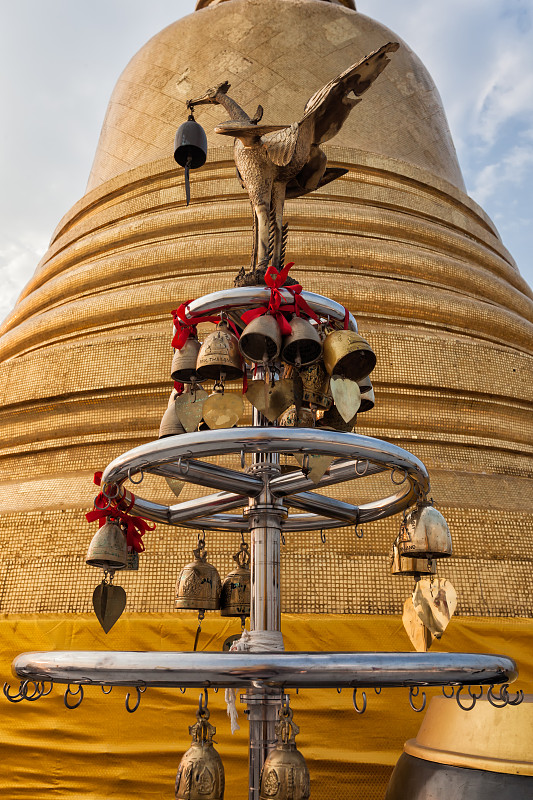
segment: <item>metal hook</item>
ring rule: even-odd
[[[405,481],[407,478],[408,474],[406,470],[402,470],[397,467],[393,467],[395,468],[392,470],[390,475],[391,481],[394,485],[402,485]],[[394,479],[394,476],[397,472],[402,474],[403,475],[402,479],[398,481]]]
[[[491,685],[487,692],[487,698],[493,707],[498,708],[503,708],[508,704],[508,700],[506,696],[502,692],[502,688],[500,685],[500,689],[497,695],[494,692],[494,685]]]
[[[45,690],[46,680],[41,683],[42,690],[41,695],[43,697],[47,696],[52,692],[53,686],[54,685],[52,679],[50,682],[50,687],[46,692]]]
[[[24,681],[24,687],[21,692],[24,699],[30,701],[28,702],[33,702],[41,698],[43,692],[43,688],[39,682],[31,681]],[[34,684],[34,691],[30,694],[28,694],[28,688],[29,684]]]
[[[446,690],[446,686],[444,685],[440,688],[442,689],[442,693],[446,698],[450,699],[454,697],[455,693],[455,686],[452,685],[450,688],[451,688],[451,694],[448,694]]]
[[[203,691],[199,696],[199,710],[200,714],[206,713],[204,712],[208,710],[208,691],[205,687]],[[203,701],[205,697],[205,703]]]
[[[177,464],[179,472],[183,475],[187,475],[189,471],[189,465],[188,461],[185,461],[182,466],[182,458],[181,455],[178,459],[178,464]]]
[[[409,690],[409,702],[411,707],[415,712],[420,713],[425,709],[426,705],[426,696],[425,692],[422,692],[422,704],[420,708],[417,708],[413,702],[413,698],[418,697],[420,690],[420,686],[411,686]]]
[[[326,535],[323,530],[324,529],[321,529],[320,534],[320,539],[323,545],[324,544],[326,543]]]
[[[285,546],[286,544],[286,540],[283,532],[281,530],[280,532],[280,540],[282,545]]]
[[[360,477],[362,477],[367,473],[369,465],[369,461],[370,460],[366,459],[363,461],[357,460],[355,466],[355,473]],[[365,465],[363,471],[361,472],[358,468],[360,463],[362,463]]]
[[[20,702],[25,698],[21,691],[23,684],[21,683],[19,687],[19,691],[14,695],[10,695],[11,686],[5,682],[3,688],[3,692],[5,696],[9,702],[16,703]]]
[[[104,484],[103,489],[102,487],[102,492],[104,495],[108,500],[112,500],[116,498],[119,494],[120,490],[118,485],[115,483],[111,483],[113,484]],[[115,487],[116,490],[114,495],[109,494],[105,489],[109,487]]]
[[[97,496],[94,501],[93,505],[96,510],[105,511],[111,508],[111,503],[108,498],[106,505],[102,506],[98,505],[96,501],[98,498]],[[102,493],[101,493],[104,498],[107,497]]]
[[[137,699],[135,705],[131,708],[129,704],[131,695],[128,691],[125,700],[125,706],[128,713],[134,713],[138,708],[140,704],[141,696],[141,692],[139,687],[135,687],[137,695]]]
[[[336,690],[338,694],[341,694],[342,690],[342,686],[341,688],[337,687]]]
[[[464,690],[464,686],[462,684],[458,689],[456,695],[456,700],[458,705],[461,709],[465,711],[469,711],[473,709],[477,702],[477,696],[471,695],[472,699],[472,703],[470,706],[466,706],[461,703],[460,694]]]
[[[77,691],[73,692],[70,687],[69,683],[64,695],[64,702],[65,706],[69,709],[74,709],[80,706],[83,699],[84,693],[83,686],[80,684]],[[79,699],[72,705],[69,704],[67,699],[69,695],[74,696],[79,695]]]
[[[468,685],[468,692],[471,698],[476,699],[480,699],[483,695],[483,688],[480,684],[480,690],[479,694],[472,692],[472,687]]]
[[[507,688],[508,684],[505,684],[505,696],[507,700],[508,704],[515,706],[521,704],[524,699],[524,694],[522,690],[518,690],[514,699],[510,698]]]
[[[355,536],[359,539],[363,539],[364,535],[363,528],[361,525],[360,532],[361,533],[358,532],[357,525],[355,525]]]
[[[140,479],[138,480],[133,480],[131,476],[132,472],[131,466],[128,470],[128,480],[135,485],[141,484],[144,478],[144,472],[142,468],[141,467],[138,471],[137,469],[134,474],[140,473]]]
[[[106,695],[110,694],[114,686],[110,685],[108,690],[106,691],[105,685],[101,685],[101,689],[104,695]]]
[[[367,697],[364,691],[362,693],[363,703],[361,708],[358,707],[357,702],[357,687],[353,691],[353,706],[357,714],[362,714],[366,711],[367,705]]]
[[[186,690],[186,688],[180,687],[179,688],[180,693],[185,694]]]
[[[377,695],[380,695],[382,690],[382,687],[374,687],[374,690]]]

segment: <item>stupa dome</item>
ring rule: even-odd
[[[191,649],[197,620],[174,612],[174,584],[196,541],[194,532],[162,526],[147,536],[140,570],[119,575],[128,596],[126,613],[105,638],[91,612],[92,591],[100,579],[84,560],[92,532],[84,517],[97,493],[92,474],[128,449],[156,438],[171,388],[171,310],[184,300],[231,286],[238,269],[249,264],[252,222],[248,198],[236,178],[232,147],[212,129],[226,119],[220,106],[199,106],[195,116],[207,132],[210,147],[206,165],[192,174],[190,206],[185,206],[184,177],[171,156],[175,130],[186,119],[185,101],[228,79],[232,95],[250,114],[261,103],[265,122],[280,124],[298,120],[310,95],[351,64],[397,35],[346,5],[315,0],[232,0],[209,4],[159,33],[136,54],[118,81],[108,109],[86,193],[60,221],[49,248],[0,332],[0,385],[2,433],[0,496],[3,674],[7,676],[11,659],[24,649]],[[360,417],[357,432],[385,439],[416,454],[430,469],[433,497],[451,529],[455,553],[440,570],[458,590],[458,611],[437,649],[500,651],[518,659],[524,689],[532,679],[526,651],[533,632],[532,556],[533,296],[485,211],[467,196],[438,92],[417,56],[404,42],[325,151],[331,164],[349,172],[311,195],[286,202],[289,229],[287,260],[296,262],[292,273],[306,289],[330,296],[350,309],[376,353],[376,408]],[[124,720],[123,697],[100,698],[72,713],[53,707],[49,716],[14,706],[4,711],[6,762],[28,752],[30,731],[34,765],[3,779],[5,796],[44,797],[60,760],[72,797],[167,796],[177,767],[176,730],[182,750],[193,714],[189,696],[179,705],[154,691],[144,702],[144,717]],[[351,527],[329,535],[323,544],[317,531],[289,535],[282,552],[283,622],[286,649],[410,650],[399,616],[413,580],[390,576],[389,552],[400,522],[396,517],[369,524],[362,540]],[[340,800],[358,793],[380,798],[404,740],[415,735],[419,723],[403,695],[376,698],[372,736],[347,713],[350,700],[324,689],[303,700],[299,722],[312,747],[313,800],[330,797],[333,785]],[[219,731],[230,797],[244,800],[245,758],[224,733],[221,719]],[[214,532],[208,536],[209,561],[225,576],[241,539]],[[354,503],[395,489],[380,477],[327,492]],[[218,648],[239,626],[213,617],[205,620],[200,647]],[[166,504],[174,499],[165,483],[147,476],[141,493]],[[349,725],[350,745],[332,762],[340,723]],[[187,484],[180,501],[205,493]]]

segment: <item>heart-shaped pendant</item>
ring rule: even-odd
[[[439,640],[448,625],[457,605],[457,594],[452,584],[447,579],[439,578],[425,578],[418,581],[414,590],[412,598],[414,609],[420,620],[431,632]]]
[[[402,619],[403,624],[409,638],[414,647],[417,652],[427,652],[431,645],[434,639],[431,633],[420,619],[415,610],[413,603],[412,597],[408,597],[404,604]]]
[[[206,391],[203,388],[197,387],[194,393],[187,392],[177,397],[175,401],[175,409],[178,417],[186,432],[196,431],[203,417],[203,406],[208,396]]]
[[[315,484],[319,482],[333,461],[332,457],[325,455],[309,455],[308,460],[308,468],[307,477]],[[294,455],[297,462],[303,467],[305,455],[298,453]]]
[[[330,383],[330,387],[334,402],[337,409],[342,418],[346,423],[350,422],[358,411],[361,403],[361,395],[359,386],[356,382],[344,377],[337,375],[332,375]]]
[[[234,393],[213,393],[205,400],[203,408],[203,419],[210,429],[230,428],[237,424],[244,411],[244,406],[242,395]]]
[[[123,612],[126,604],[126,593],[122,587],[103,582],[93,591],[93,605],[94,611],[99,622],[105,633],[109,632]]]
[[[293,381],[286,379],[280,379],[272,385],[262,380],[252,381],[248,386],[246,397],[253,406],[271,422],[275,422],[282,413],[294,403]]]

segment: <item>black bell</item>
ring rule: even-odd
[[[187,206],[190,200],[189,175],[189,170],[199,168],[205,163],[207,154],[207,138],[204,129],[195,121],[192,112],[187,121],[178,128],[175,138],[174,149],[174,158],[177,163],[185,168],[185,182]]]

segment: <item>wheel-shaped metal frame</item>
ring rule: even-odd
[[[167,506],[136,496],[133,511],[153,521],[197,529],[248,530],[248,518],[222,512],[248,506],[250,498],[258,498],[266,483],[273,497],[287,505],[308,513],[288,514],[281,524],[284,531],[317,530],[375,521],[401,512],[430,490],[427,469],[415,456],[390,443],[357,434],[315,429],[242,427],[229,429],[187,433],[155,441],[130,450],[113,461],[103,473],[104,488],[120,484],[140,471],[224,490],[198,499]],[[273,473],[248,474],[199,460],[200,458],[240,453],[326,455],[336,460],[321,480],[315,485],[301,469],[285,475]],[[388,470],[399,489],[389,497],[354,506],[305,489],[318,488],[383,472]]]

